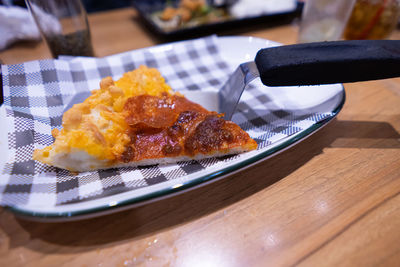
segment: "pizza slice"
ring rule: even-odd
[[[233,122],[224,120],[221,114],[207,110],[198,104],[190,101],[181,94],[173,91],[156,69],[141,66],[137,69],[124,74],[118,81],[113,81],[110,76],[101,80],[99,90],[95,90],[83,103],[77,104],[64,113],[62,121],[62,130],[55,129],[51,132],[55,140],[52,145],[34,151],[33,158],[43,163],[76,172],[118,167],[160,164],[240,153],[258,148],[257,144],[249,135]]]

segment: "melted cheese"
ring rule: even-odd
[[[125,121],[126,114],[122,111],[125,103],[130,97],[144,94],[155,96],[160,96],[163,94],[173,95],[174,93],[159,72],[155,69],[140,66],[138,69],[124,74],[122,78],[115,82],[109,77],[103,79],[100,83],[100,89],[92,91],[92,95],[82,103],[74,105],[72,108],[64,113],[62,124],[63,129],[59,132],[53,133],[55,140],[53,145],[34,152],[34,159],[45,163],[54,165],[55,154],[63,154],[67,155],[79,151],[85,151],[91,158],[103,161],[112,162],[120,155],[124,152],[126,144],[131,141],[127,134],[128,126]]]

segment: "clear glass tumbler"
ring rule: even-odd
[[[54,58],[56,58],[60,55],[83,56],[94,56],[89,26],[86,12],[80,0],[26,0],[27,5],[32,15]]]
[[[298,42],[302,43],[306,42],[331,41],[338,40],[342,37],[342,33],[353,8],[355,0],[307,0],[304,7],[300,24],[300,28],[298,38]]]

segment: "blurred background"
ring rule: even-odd
[[[286,24],[292,24],[299,27],[297,42],[302,43],[306,42],[329,41],[344,39],[350,40],[361,39],[387,39],[399,24],[400,8],[400,0],[240,0],[84,0],[80,0],[86,12],[90,14],[123,8],[135,8],[139,18],[138,22],[151,37],[161,42],[189,39],[213,34],[226,35],[234,35],[241,34],[241,29],[245,32],[251,29],[264,29]],[[37,29],[31,19],[24,0],[0,0],[1,5],[0,14],[0,31],[5,39],[0,42],[0,50],[4,49],[13,43],[25,40],[41,40],[40,33],[44,33],[43,29]],[[18,7],[17,14],[12,14],[11,9],[5,10],[6,7]],[[36,25],[39,19],[43,15],[35,16]]]
[[[131,6],[133,0],[81,0],[84,5],[88,13],[102,11],[108,10],[125,7]],[[26,7],[26,4],[24,0],[1,0],[0,2],[4,5],[15,5],[19,6]]]

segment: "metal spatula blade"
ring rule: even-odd
[[[254,61],[251,62],[243,63],[239,65],[239,66],[230,77],[223,87],[219,90],[219,104],[220,112],[225,114],[225,118],[229,120],[232,116],[243,92],[245,88],[250,82],[259,77],[259,72],[256,65]]]
[[[323,42],[292,45],[261,49],[257,54],[254,61],[241,64],[230,77],[219,93],[219,112],[224,113],[227,120],[231,119],[245,87],[255,78],[260,77],[263,84],[269,86],[284,86],[315,85],[352,82],[391,78],[400,76],[400,40],[356,40],[354,41],[345,41]]]

